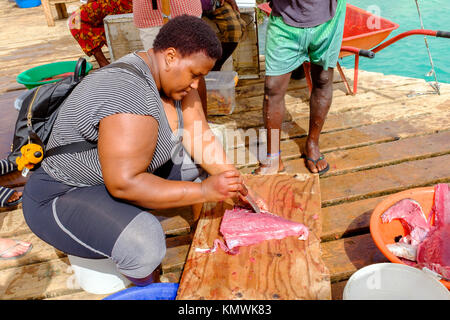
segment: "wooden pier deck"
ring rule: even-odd
[[[367,265],[387,261],[372,241],[369,230],[369,219],[374,206],[388,195],[409,188],[450,182],[450,84],[441,84],[441,95],[432,94],[432,88],[422,80],[360,71],[358,95],[352,96],[346,95],[345,86],[336,71],[333,103],[321,137],[321,149],[330,165],[330,171],[320,178],[322,227],[321,243],[323,259],[331,274],[332,299],[340,299],[347,280],[355,271]],[[74,60],[84,54],[70,35],[64,20],[56,20],[56,27],[48,27],[41,7],[21,9],[6,0],[0,0],[0,71],[0,158],[7,154],[15,119],[14,100],[25,88],[14,81],[17,74],[33,66],[57,61]],[[74,285],[74,276],[65,254],[56,250],[36,237],[28,228],[20,207],[12,210],[0,209],[0,237],[23,239],[33,243],[33,250],[20,260],[0,261],[0,299],[102,299],[105,295],[88,294]],[[305,139],[308,126],[308,90],[305,80],[292,80],[286,97],[287,109],[282,137],[282,152],[288,173],[309,174],[300,155]],[[167,254],[162,264],[163,272],[162,281],[178,283],[192,239],[192,214],[189,207],[158,212],[167,235]],[[261,79],[240,81],[236,90],[237,106],[233,114],[228,116],[209,116],[210,121],[231,129],[257,129],[263,127],[262,110],[263,76]],[[0,185],[20,187],[26,182],[16,174],[0,177]],[[250,158],[248,164],[238,166],[244,174],[254,169],[255,159]],[[352,80],[353,70],[344,70]],[[243,143],[238,149],[246,148]]]

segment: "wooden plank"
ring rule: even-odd
[[[330,170],[322,176],[322,178],[333,175],[336,175],[390,165],[402,162],[438,156],[450,153],[450,131],[449,131],[434,134],[397,140],[397,141],[375,144],[358,148],[342,150],[326,153],[326,159],[330,166]],[[285,162],[285,168],[290,173],[307,173],[310,171],[306,168],[304,159],[296,159]]]
[[[209,204],[201,216],[183,273],[177,299],[330,299],[331,291],[328,280],[329,275],[321,260],[319,239],[321,230],[320,207],[320,195],[318,179],[311,175],[294,178],[288,175],[274,175],[272,176],[246,176],[248,186],[268,202],[270,211],[291,220],[303,223],[310,229],[310,235],[307,241],[300,241],[294,237],[289,237],[282,240],[272,240],[248,247],[242,247],[238,255],[230,256],[219,249],[215,252],[207,254],[196,252],[196,248],[211,247],[215,239],[219,237],[218,232],[221,218],[225,209],[232,207],[230,203]]]
[[[414,187],[432,185],[437,183],[450,181],[450,166],[446,165],[450,160],[450,155],[445,155],[427,159],[405,162],[400,164],[336,176],[334,176],[321,180],[322,204],[324,206],[371,197],[380,196],[384,194],[396,192]]]
[[[439,130],[447,130],[450,128],[447,119],[441,115],[436,114],[429,117],[430,122],[419,122],[416,118],[382,122],[371,125],[333,132],[321,133],[320,144],[322,153],[328,153],[335,151],[394,141],[403,138],[429,134],[433,133]],[[256,145],[250,145],[248,149],[240,148],[237,150],[226,150],[231,160],[236,159],[237,166],[247,173],[251,171],[252,167],[244,169],[243,166],[253,166],[257,164],[256,154]],[[283,160],[301,157],[306,140],[305,137],[281,141],[280,146],[282,153]],[[293,165],[300,164],[297,160]],[[259,148],[265,148],[262,144]],[[230,142],[226,142],[228,147]],[[340,169],[337,165],[335,169]]]
[[[347,283],[347,281],[339,281],[341,282],[332,283],[331,287],[332,289],[332,300],[342,300],[343,298],[343,292],[345,287]]]
[[[370,234],[365,234],[363,235],[332,241],[322,243],[322,258],[331,275],[331,281],[332,283],[348,279],[354,272],[363,267],[371,264],[385,262],[389,262],[387,258],[381,253],[374,243]]]
[[[324,125],[322,133],[328,133],[336,131],[360,127],[388,121],[399,121],[408,119],[411,123],[420,122],[426,122],[421,126],[430,125],[437,119],[449,116],[450,96],[447,95],[445,99],[437,98],[436,104],[424,104],[423,100],[417,99],[409,102],[401,101],[387,105],[383,104],[379,105],[368,106],[343,112],[330,112]],[[263,127],[262,110],[246,112],[241,114],[233,120],[222,118],[218,118],[210,119],[213,123],[222,125],[230,130],[233,129],[241,128],[244,133],[251,129],[257,131]],[[285,121],[282,126],[281,139],[285,139],[306,136],[309,122],[309,111],[291,113],[287,114]],[[228,146],[239,147],[244,145],[241,138],[236,144],[229,143]],[[233,132],[229,132],[231,136],[236,134]]]
[[[383,196],[381,197],[372,198],[326,207],[321,209],[323,218],[323,230],[321,238],[322,241],[328,241],[350,236],[354,234],[369,233],[370,218],[375,206],[388,196]]]
[[[11,268],[0,270],[0,299],[5,300],[30,299],[41,299],[80,292],[80,288],[74,288],[74,275],[67,257],[61,259],[56,259],[41,263],[25,265],[15,268]]]

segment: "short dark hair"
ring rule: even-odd
[[[204,21],[200,18],[193,16],[185,15],[181,15],[170,20],[161,28],[153,44],[153,48],[155,52],[159,52],[171,47],[175,48],[183,56],[188,56],[195,53],[203,52],[209,57],[218,60],[222,55],[222,49],[221,44],[214,30]]]

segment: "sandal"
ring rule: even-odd
[[[22,196],[18,197],[20,198],[16,200],[15,201],[9,202],[8,201],[16,191],[15,190],[0,186],[0,207],[7,208],[16,206],[22,202]]]
[[[32,247],[33,247],[31,243],[26,251],[20,254],[14,256],[8,257],[3,257],[5,254],[14,249],[18,246],[24,243],[24,242],[18,240],[14,240],[15,242],[15,244],[7,249],[0,253],[0,260],[11,260],[18,259],[22,257],[31,251]]]
[[[313,159],[304,155],[304,157],[306,160],[306,161],[310,160],[309,161],[313,162],[313,163],[317,168],[317,162],[318,162],[325,159],[324,155],[321,152],[321,156],[317,159]],[[327,161],[327,166],[323,169],[317,172],[320,175],[318,176],[322,175],[328,171],[330,167],[329,166],[328,162]],[[306,165],[308,169],[310,168]],[[313,173],[312,170],[311,173]]]

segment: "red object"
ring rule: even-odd
[[[437,36],[437,31],[420,29],[412,30],[404,32],[381,44],[380,43],[388,37],[391,32],[399,27],[399,25],[384,18],[375,15],[353,5],[346,4],[346,14],[342,44],[339,56],[341,58],[346,56],[355,55],[354,79],[353,90],[351,89],[339,63],[337,63],[338,70],[346,86],[348,93],[353,95],[357,93],[357,88],[359,64],[359,55],[371,54],[370,58],[374,58],[374,53],[378,52],[397,41],[411,35],[422,35]],[[308,61],[304,65],[305,73],[310,91],[313,89],[308,66],[307,68]],[[268,15],[272,12],[268,3],[263,3],[257,6]]]
[[[304,225],[300,223],[288,220],[270,213],[262,211],[259,214],[246,209],[235,207],[234,209],[225,211],[220,227],[220,233],[223,235],[224,243],[217,238],[214,242],[214,247],[210,249],[196,249],[197,251],[206,252],[215,252],[218,246],[227,253],[235,255],[239,253],[239,247],[253,245],[268,240],[285,238],[289,236],[295,236],[302,240],[307,240],[309,233],[308,228]]]
[[[267,212],[255,213],[245,209],[234,208],[236,209],[225,211],[220,228],[220,231],[229,249],[256,244],[266,240],[277,239],[282,239],[288,236],[300,236],[305,240],[308,236],[308,228],[302,224],[285,219]]]
[[[63,78],[69,76],[73,76],[74,74],[74,72],[67,72],[65,73],[64,73],[52,76],[53,77],[46,78],[42,80],[39,81],[46,81],[58,79]]]
[[[381,217],[383,223],[388,223],[395,219],[400,219],[404,227],[408,232],[410,236],[412,245],[417,245],[425,239],[431,228],[431,226],[428,222],[427,217],[422,210],[420,203],[412,199],[405,198],[401,200],[385,211]]]
[[[388,223],[383,223],[381,217],[384,212],[399,201],[408,198],[412,199],[420,203],[423,211],[427,217],[428,221],[432,221],[428,215],[432,212],[432,208],[434,201],[435,190],[434,187],[424,187],[411,189],[388,196],[376,206],[371,216],[370,223],[370,231],[374,242],[379,249],[387,259],[394,263],[406,264],[399,258],[389,251],[386,245],[396,243],[395,238],[399,236],[405,237],[409,231],[402,224],[400,220],[396,219]],[[449,290],[450,288],[450,281],[440,280]]]
[[[435,186],[435,198],[433,207],[430,215],[434,215],[434,220],[435,224],[427,237],[423,242],[419,244],[417,251],[417,262],[422,267],[426,267],[442,275],[447,278],[450,278],[450,187],[446,184],[439,184]]]

